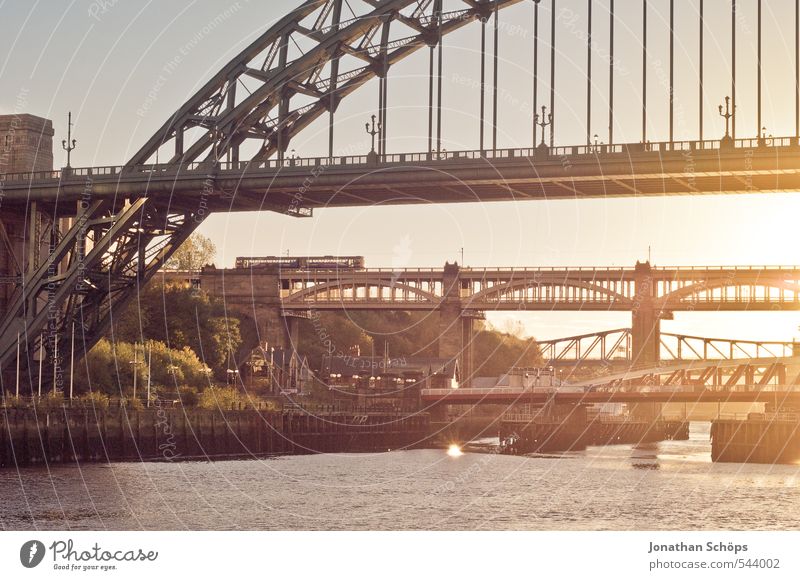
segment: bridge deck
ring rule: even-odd
[[[779,386],[772,390],[704,390],[696,391],[693,386],[677,386],[668,391],[602,391],[549,393],[525,391],[521,389],[454,389],[444,393],[445,389],[427,390],[422,392],[422,402],[428,404],[496,404],[509,405],[519,403],[542,405],[551,401],[560,404],[645,403],[752,403],[756,402],[767,403],[794,404],[800,403],[800,387],[787,387]]]
[[[310,208],[388,204],[405,204],[543,199],[565,199],[618,196],[756,192],[800,190],[800,149],[795,138],[777,138],[768,140],[746,139],[737,141],[735,147],[720,149],[719,140],[666,143],[635,144],[598,147],[558,147],[547,153],[531,149],[449,152],[440,155],[421,153],[326,158],[295,159],[236,163],[194,163],[186,166],[158,165],[143,167],[101,167],[5,176],[6,204],[30,200],[76,201],[89,190],[94,197],[163,196],[179,207],[182,202],[176,195],[202,199],[209,212],[287,208]]]

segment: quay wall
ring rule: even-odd
[[[800,462],[800,419],[771,419],[766,417],[745,420],[719,420],[712,422],[711,432],[712,446],[712,461],[721,462],[775,464],[792,464]]]
[[[542,453],[581,450],[594,445],[630,444],[668,440],[689,440],[689,426],[688,422],[654,420],[646,421],[603,422],[599,421],[582,422],[570,421],[558,423],[513,421],[501,421],[500,437],[504,452],[512,454]]]
[[[138,410],[123,409],[105,410],[64,408],[49,410],[30,410],[0,409],[0,467],[17,467],[41,464],[66,464],[102,462],[207,460],[338,452],[374,452],[419,446],[429,435],[429,420],[426,414],[402,415],[391,413],[337,413],[271,412],[253,410],[227,411],[169,408]]]

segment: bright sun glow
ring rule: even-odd
[[[447,453],[450,457],[458,457],[463,455],[463,453],[461,449],[458,445],[454,444],[453,444],[449,446]]]

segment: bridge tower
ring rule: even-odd
[[[439,357],[458,361],[462,386],[469,386],[474,372],[474,365],[472,353],[474,337],[474,317],[464,311],[461,296],[460,266],[456,263],[452,264],[446,262],[443,274],[442,302],[439,308],[439,329],[438,350]]]
[[[0,195],[0,320],[4,316],[21,285],[22,277],[33,270],[48,256],[51,243],[57,236],[57,221],[54,229],[53,207],[33,201],[25,207],[3,205]],[[27,114],[0,115],[0,194],[7,174],[22,172],[48,172],[53,170],[53,142],[54,130],[50,120]]]
[[[46,256],[48,246],[46,242],[52,221],[44,207],[37,207],[37,202],[31,202],[27,212],[21,208],[2,207],[0,214],[0,316],[5,313],[9,301],[21,276],[39,263],[40,258]],[[53,147],[52,143],[54,132],[51,121],[28,114],[0,115],[0,177],[10,173],[38,171],[53,171]]]
[[[632,368],[646,368],[656,366],[660,360],[661,336],[661,319],[667,317],[663,311],[656,304],[658,288],[653,276],[652,266],[649,262],[637,262],[634,275],[635,297],[632,312],[632,330],[631,334],[632,350]],[[652,403],[638,403],[629,406],[630,413],[637,418],[653,420],[660,414],[661,405]]]
[[[635,295],[632,311],[632,366],[637,367],[647,367],[656,365],[660,359],[661,332],[660,325],[662,319],[670,318],[671,314],[661,310],[656,303],[658,288],[653,276],[652,265],[648,262],[637,262],[634,275]]]

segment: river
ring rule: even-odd
[[[53,529],[82,530],[476,530],[601,530],[800,529],[800,467],[710,463],[709,423],[692,423],[689,441],[598,447],[552,456],[516,457],[472,452],[452,458],[443,450],[421,450],[375,454],[312,455],[241,461],[91,465],[81,468],[65,466],[0,471],[0,528],[10,530]]]

